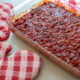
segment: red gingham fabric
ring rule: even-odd
[[[80,0],[55,0],[57,1],[61,3],[62,3],[68,7],[69,7],[74,10],[78,12],[79,14],[80,12]],[[71,4],[73,5],[70,5]]]
[[[10,32],[10,29],[7,23],[7,18],[9,17],[10,11],[11,10],[13,6],[11,4],[7,3],[0,3],[0,41],[6,40],[9,36]]]
[[[0,42],[0,59],[4,58],[7,54],[11,51],[12,47],[10,44],[4,42]]]
[[[0,41],[2,41],[6,40],[9,36],[10,32],[10,28],[8,24],[5,22],[1,20],[0,21]]]
[[[0,20],[6,21],[10,13],[10,11],[13,7],[11,4],[7,3],[0,3]]]
[[[23,50],[18,52],[17,52],[6,58],[0,60],[0,80],[32,80],[35,76],[36,78],[36,76],[38,73],[41,65],[41,61],[40,57],[31,51],[27,50],[29,51],[25,50]]]

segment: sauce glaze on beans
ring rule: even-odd
[[[45,3],[39,7],[31,10],[31,11],[18,19],[17,18],[13,24],[16,28],[25,34],[34,41],[39,44],[46,49],[51,52],[52,52],[52,54],[57,56],[58,57],[62,60],[76,68],[80,71],[80,17],[75,15],[75,14],[70,12],[66,10],[62,7],[59,7],[53,3],[49,2],[51,3]]]

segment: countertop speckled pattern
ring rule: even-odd
[[[41,56],[43,63],[42,61],[42,66],[40,74],[39,74],[35,80],[80,80],[80,79],[78,79],[68,73],[61,68],[57,66],[57,65],[53,63],[42,55],[40,55],[42,54],[37,51],[31,48],[29,45],[25,44],[25,42],[24,42],[18,38],[13,34],[11,33],[10,37],[9,38],[6,42],[10,43],[14,46],[12,47],[16,47],[13,49],[16,51],[24,49],[30,49],[35,52]],[[21,3],[22,2],[26,0],[0,0],[0,2],[8,2],[14,5],[14,7]]]

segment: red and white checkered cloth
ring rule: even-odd
[[[66,1],[74,5],[75,5],[75,6],[80,8],[80,0],[64,0]]]
[[[80,12],[80,0],[55,0],[57,1],[61,3],[62,3],[68,7],[69,7],[74,10],[78,12],[79,14]],[[71,4],[73,5],[70,5]]]
[[[0,20],[6,21],[9,16],[10,12],[10,11],[13,7],[11,4],[7,3],[0,3]]]
[[[10,29],[7,23],[7,18],[9,17],[10,11],[11,10],[13,6],[11,4],[7,3],[0,3],[0,41],[6,40],[9,36],[10,32]]]
[[[36,76],[38,73],[40,69],[41,64],[41,60],[40,57],[31,51],[27,50],[29,51],[25,50],[24,50],[17,52],[6,58],[0,60],[0,80],[32,80],[35,76],[36,78]]]
[[[4,58],[7,54],[11,51],[12,47],[10,44],[4,42],[0,42],[0,59]]]
[[[9,36],[10,32],[10,28],[8,24],[4,21],[0,20],[0,41],[2,41],[6,40]]]

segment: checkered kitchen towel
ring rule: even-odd
[[[10,12],[10,11],[13,7],[11,4],[7,3],[0,3],[0,20],[6,21],[9,16]]]
[[[18,52],[17,52],[6,58],[0,60],[0,80],[33,80],[37,75],[40,69],[41,64],[41,60],[39,56],[31,51],[29,50],[23,50]]]
[[[7,56],[8,53],[12,50],[12,46],[9,44],[5,42],[0,42],[0,59],[1,59]]]
[[[10,31],[9,25],[7,23],[7,18],[9,17],[10,11],[11,10],[13,6],[11,4],[7,3],[0,3],[0,41],[4,41],[5,40],[9,37]]]
[[[61,3],[62,3],[68,7],[69,7],[74,10],[78,12],[79,14],[80,12],[80,0],[55,0],[57,1]],[[70,5],[71,4],[73,5]]]

